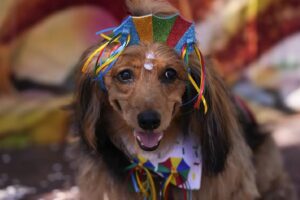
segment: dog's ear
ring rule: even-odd
[[[227,158],[230,148],[230,139],[232,131],[237,131],[237,124],[228,93],[224,83],[212,68],[208,62],[207,64],[206,71],[205,90],[204,95],[208,105],[208,111],[205,115],[204,112],[203,105],[202,108],[194,111],[191,118],[192,124],[192,131],[199,136],[201,147],[203,161],[204,171],[209,174],[217,174],[223,171],[225,167]],[[192,75],[198,83],[200,80],[199,61],[192,59],[191,67]]]
[[[85,143],[91,148],[96,149],[96,142],[95,133],[96,127],[100,120],[104,114],[104,109],[106,101],[106,96],[105,92],[101,89],[97,80],[96,81],[91,69],[86,72],[81,72],[81,68],[84,62],[89,54],[90,50],[89,50],[84,53],[81,60],[78,65],[78,69],[75,92],[75,100],[74,104],[75,108],[75,114],[74,112],[75,122],[79,133]]]
[[[97,46],[87,51],[82,58],[78,68],[79,70],[77,80],[77,85],[75,93],[75,103],[74,101],[75,111],[74,115],[79,133],[81,137],[81,141],[84,142],[84,147],[88,147],[88,155],[97,155],[101,154],[101,157],[111,172],[119,178],[121,177],[125,178],[126,171],[123,169],[130,164],[123,152],[116,147],[111,141],[107,133],[110,126],[107,114],[109,105],[107,96],[107,92],[102,89],[99,82],[94,75],[94,71],[92,68],[95,64],[95,62],[90,63],[91,67],[84,73],[81,72],[81,68],[87,57]]]

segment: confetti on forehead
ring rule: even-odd
[[[151,71],[153,69],[154,65],[152,62],[148,61],[147,60],[144,64],[144,68],[149,71]]]
[[[154,58],[155,60],[155,55],[153,51],[148,51],[147,53],[146,51],[145,59],[146,57],[145,61],[144,66],[145,69],[151,71],[153,69],[154,65],[152,61],[153,61]]]

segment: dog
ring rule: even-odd
[[[80,190],[80,198],[88,200],[124,200],[145,199],[144,193],[128,190],[131,182],[125,169],[132,164],[130,157],[134,155],[141,155],[148,158],[153,158],[159,154],[163,155],[174,148],[177,138],[188,136],[201,147],[201,181],[201,188],[191,191],[190,199],[221,200],[285,199],[291,200],[296,199],[295,191],[284,169],[279,153],[271,136],[263,132],[247,110],[243,108],[242,103],[232,96],[210,62],[206,60],[205,85],[203,95],[207,107],[206,111],[203,103],[198,110],[193,107],[193,98],[197,93],[188,82],[189,78],[182,58],[171,48],[163,43],[150,42],[126,47],[113,66],[105,75],[103,79],[105,90],[100,87],[99,82],[94,76],[94,71],[92,67],[97,60],[93,57],[85,73],[79,72],[75,97],[75,122],[80,138],[78,145],[78,183]],[[173,15],[178,11],[165,1],[157,0],[128,0],[127,4],[133,16],[142,16],[153,14],[160,16]],[[191,76],[197,83],[201,82],[201,71],[196,55],[190,54],[189,63]],[[168,199],[185,199],[182,189],[170,184],[167,194]],[[92,54],[104,41],[87,50],[80,60],[79,66],[83,66]],[[163,179],[155,174],[153,180],[155,188],[159,188]],[[152,199],[162,199],[161,190],[157,189],[155,194],[152,194]],[[113,48],[110,43],[107,48]]]

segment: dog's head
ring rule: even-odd
[[[141,149],[146,151],[155,150],[159,147],[160,142],[165,135],[175,134],[171,127],[176,125],[173,120],[180,109],[182,101],[182,97],[185,91],[186,73],[182,61],[174,51],[166,46],[158,44],[145,44],[128,47],[120,57],[115,65],[105,77],[105,83],[107,90],[107,96],[110,104],[113,108],[114,112],[117,112],[130,131],[125,131],[116,137],[121,137],[124,144],[130,149],[137,143]]]
[[[87,145],[96,150],[101,151],[103,145],[109,140],[119,149],[127,154],[150,154],[162,153],[173,146],[177,137],[183,134],[192,134],[196,135],[202,148],[202,153],[205,170],[216,173],[223,170],[230,145],[230,131],[236,128],[235,122],[227,95],[222,83],[209,66],[207,70],[206,86],[204,95],[207,100],[209,111],[205,115],[203,109],[196,110],[192,107],[197,93],[188,80],[185,64],[175,50],[161,43],[143,43],[138,45],[133,45],[126,48],[112,68],[104,77],[105,91],[100,88],[98,80],[94,78],[92,68],[84,74],[79,73],[79,78],[76,99],[76,115],[83,138]],[[196,82],[200,81],[199,61],[195,55],[190,55],[190,73]],[[82,61],[83,63],[91,51],[87,51]]]

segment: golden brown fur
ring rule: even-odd
[[[200,191],[193,191],[193,199],[218,200],[286,199],[291,200],[296,199],[293,189],[282,167],[278,152],[271,138],[267,136],[257,148],[252,149],[247,145],[235,113],[235,109],[224,85],[208,62],[206,72],[206,85],[205,94],[209,107],[208,113],[204,115],[202,109],[196,111],[190,106],[183,107],[180,105],[191,98],[185,92],[190,85],[186,86],[187,78],[183,62],[173,50],[163,44],[151,43],[128,47],[114,66],[105,77],[106,92],[100,90],[98,82],[94,80],[92,69],[86,74],[79,73],[76,100],[76,116],[81,138],[81,152],[79,160],[79,171],[78,182],[81,194],[81,199],[93,200],[104,199],[122,200],[135,199],[144,199],[139,194],[128,191],[128,181],[124,177],[124,166],[129,163],[126,156],[135,153],[145,154],[143,150],[137,147],[132,133],[134,129],[140,129],[136,119],[138,114],[144,110],[150,109],[158,111],[161,116],[161,124],[156,130],[164,133],[161,143],[157,149],[146,154],[162,153],[172,146],[177,135],[186,132],[195,134],[201,143],[204,169]],[[143,15],[151,13],[162,14],[170,14],[175,12],[174,8],[162,1],[149,1],[133,0],[128,2],[132,13]],[[171,67],[178,72],[178,78],[172,83],[163,83],[160,78],[166,69]],[[130,84],[120,83],[117,79],[118,73],[126,68],[133,71],[134,79]],[[150,71],[144,69],[145,55],[148,51],[155,53],[154,69]],[[192,55],[190,59],[193,76],[199,81],[198,61]],[[170,192],[173,199],[183,199],[183,193],[175,187],[171,187]],[[82,63],[90,52],[88,50],[82,60]]]

